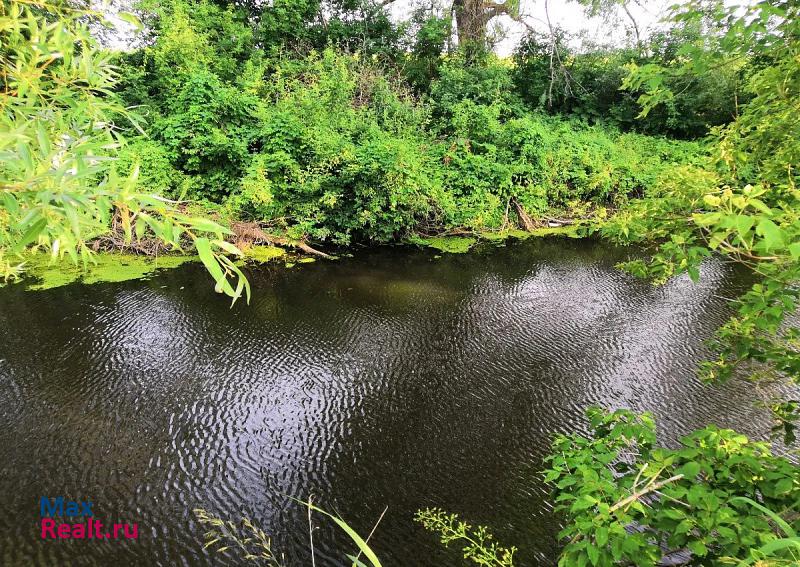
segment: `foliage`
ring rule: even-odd
[[[709,566],[732,564],[758,558],[767,549],[774,550],[776,560],[797,558],[796,551],[788,547],[778,550],[775,517],[792,530],[799,526],[797,511],[800,504],[800,470],[786,458],[773,456],[767,444],[750,441],[736,432],[709,426],[683,438],[679,450],[656,447],[655,423],[649,415],[620,410],[610,413],[593,407],[588,413],[591,434],[588,438],[578,435],[560,436],[555,440],[545,480],[553,485],[559,510],[566,515],[567,523],[560,535],[567,541],[559,565],[622,565],[654,566],[675,554],[689,552],[695,561]]]
[[[519,15],[519,3],[485,4],[457,0],[443,13],[422,7],[410,23],[392,24],[383,3],[370,0],[291,0],[226,2],[203,0],[144,0],[136,6],[145,24],[135,51],[119,55],[99,48],[90,31],[103,15],[59,4],[11,0],[0,5],[0,277],[19,278],[25,250],[78,262],[96,261],[94,247],[110,235],[129,245],[155,239],[177,251],[193,247],[222,291],[235,299],[250,291],[246,279],[231,258],[242,253],[225,239],[232,233],[216,222],[188,213],[185,198],[292,239],[344,244],[409,239],[450,250],[468,248],[473,239],[422,238],[442,233],[498,231],[558,212],[616,211],[600,230],[608,238],[654,246],[651,261],[627,263],[626,269],[660,283],[683,272],[697,280],[702,261],[715,252],[751,266],[761,278],[738,302],[738,314],[717,332],[717,358],[702,367],[705,378],[726,380],[746,369],[752,379],[800,379],[800,333],[791,320],[800,292],[800,197],[796,165],[800,159],[800,15],[795,1],[759,1],[744,8],[697,0],[675,11],[671,28],[631,48],[575,50],[565,35],[526,38],[511,62],[487,53],[487,25],[496,14]],[[686,437],[680,449],[657,448],[652,419],[624,412],[591,411],[592,437],[558,437],[548,472],[568,521],[562,565],[655,564],[671,551],[689,552],[694,562],[709,565],[797,560],[798,471],[792,464],[732,431],[706,427]],[[483,527],[474,528],[436,509],[419,512],[417,519],[447,542],[462,541],[466,558],[483,565],[511,565],[514,550],[497,546]],[[198,511],[199,520],[212,528],[207,545],[224,549],[232,541],[247,557],[277,563],[267,536],[248,521],[240,527]],[[791,441],[800,412],[799,400],[773,400],[779,428]],[[360,547],[354,565],[380,564],[367,542],[338,517],[330,516]],[[711,134],[710,143],[682,142],[628,130],[690,138]],[[591,10],[626,7],[624,1],[586,1]],[[454,25],[461,47],[450,51]]]
[[[762,279],[738,301],[738,314],[720,329],[717,335],[718,358],[703,367],[704,378],[726,380],[744,370],[753,379],[800,380],[800,359],[798,355],[798,331],[788,318],[797,305],[797,281],[800,270],[800,194],[797,189],[798,173],[794,166],[800,156],[800,123],[797,119],[797,109],[800,105],[800,28],[797,5],[791,2],[759,2],[743,10],[720,6],[710,15],[692,3],[674,15],[677,19],[693,21],[701,17],[712,17],[721,31],[715,40],[725,53],[690,51],[682,64],[695,74],[748,56],[760,62],[748,83],[754,95],[731,124],[714,131],[713,168],[682,168],[653,188],[647,198],[632,204],[603,229],[605,235],[627,241],[658,241],[658,249],[650,263],[628,266],[641,275],[653,275],[658,281],[684,271],[698,278],[700,261],[714,251],[751,266]],[[628,82],[634,87],[648,85],[648,92],[640,98],[646,112],[675,98],[658,67],[649,66],[638,69]],[[792,442],[798,407],[796,400],[772,400],[779,428]]]
[[[239,255],[238,249],[223,240],[227,229],[207,219],[191,217],[165,198],[137,191],[138,166],[126,175],[111,166],[115,152],[125,143],[114,120],[135,120],[111,93],[117,77],[109,52],[97,48],[85,20],[100,15],[63,6],[13,1],[3,5],[0,15],[0,66],[4,69],[0,99],[0,184],[3,206],[0,213],[0,250],[5,264],[28,247],[47,250],[56,258],[68,256],[76,263],[90,261],[93,253],[88,241],[111,231],[112,222],[118,226],[126,242],[153,236],[178,251],[190,240],[221,290],[235,299],[249,289],[246,279],[225,253]],[[238,281],[234,288],[228,279],[231,275]]]
[[[257,48],[243,28],[230,28],[241,41],[231,48],[213,33],[214,25],[247,27],[242,14],[197,1],[173,0],[157,8],[145,48],[126,57],[122,94],[130,104],[143,104],[152,117],[148,142],[135,145],[153,170],[145,181],[148,188],[161,184],[163,195],[223,204],[230,216],[259,222],[294,239],[345,244],[353,242],[388,242],[418,232],[431,233],[461,226],[477,230],[503,230],[516,223],[517,205],[534,217],[581,200],[603,205],[618,204],[645,191],[673,162],[695,162],[702,152],[698,146],[620,134],[612,129],[549,118],[528,111],[515,90],[510,66],[488,54],[472,61],[462,52],[443,56],[449,21],[419,10],[411,54],[399,63],[404,76],[364,52],[349,56],[329,48],[290,58]],[[419,101],[401,81],[405,77],[418,89],[430,84],[430,95]]]
[[[593,123],[611,123],[622,129],[683,138],[697,138],[706,135],[712,127],[727,124],[736,116],[739,106],[750,98],[744,87],[745,64],[732,58],[730,64],[718,66],[700,71],[682,67],[684,53],[693,46],[702,57],[709,48],[703,44],[707,38],[691,25],[678,28],[672,28],[651,38],[647,56],[634,47],[598,48],[585,52],[574,51],[561,34],[557,36],[556,48],[558,55],[554,73],[549,62],[550,39],[531,34],[522,40],[515,51],[514,83],[517,90],[528,105],[556,113],[572,115]],[[639,98],[646,90],[645,83],[631,80],[631,69],[654,66],[670,71],[664,75],[664,83],[674,95],[661,106],[642,116]]]
[[[413,14],[412,22],[417,24],[417,28],[410,41],[412,45],[410,54],[403,62],[403,73],[412,87],[419,93],[425,93],[429,91],[432,81],[439,76],[439,69],[442,63],[442,56],[449,37],[452,23],[450,19],[432,15],[425,11],[418,11]]]
[[[423,141],[417,133],[424,118],[423,111],[391,88],[385,77],[357,59],[339,56],[330,49],[320,54],[313,54],[305,61],[277,71],[278,78],[269,96],[275,103],[263,106],[256,152],[241,183],[241,194],[234,196],[230,203],[241,208],[238,213],[261,219],[279,219],[280,226],[293,237],[348,243],[353,239],[387,241],[408,230],[428,212],[430,194],[435,190]]]
[[[769,565],[796,564],[800,561],[800,538],[792,527],[784,520],[774,512],[751,499],[746,497],[736,497],[734,501],[747,504],[765,514],[776,528],[784,537],[770,541],[759,548],[751,550],[748,558],[739,563],[737,567],[744,567],[749,565],[765,563]]]
[[[640,195],[657,180],[662,173],[676,163],[698,163],[702,154],[701,145],[621,133],[608,127],[588,126],[578,121],[553,118],[525,111],[519,100],[511,91],[510,70],[498,64],[479,72],[456,63],[442,66],[441,75],[432,88],[439,131],[448,137],[449,146],[441,145],[444,183],[461,203],[455,210],[457,215],[447,220],[452,224],[476,227],[501,227],[510,198],[519,201],[532,214],[541,214],[551,207],[564,207],[571,201],[579,200],[600,204],[619,204],[631,197]]]
[[[446,546],[453,542],[463,543],[463,557],[473,563],[489,567],[513,567],[513,556],[516,549],[503,547],[492,541],[492,536],[484,526],[472,526],[462,521],[454,514],[447,514],[438,508],[419,510],[415,516],[415,520],[423,525],[426,529],[440,534],[441,543]]]
[[[272,547],[271,538],[248,518],[242,518],[239,524],[213,516],[204,509],[195,509],[194,513],[200,524],[210,528],[204,535],[205,542],[204,546],[222,554],[233,552],[239,561],[271,567],[283,567],[283,555],[279,559]],[[368,544],[369,536],[366,541],[342,519],[314,505],[311,498],[307,501],[291,499],[307,508],[309,512],[309,529],[313,530],[311,523],[312,512],[316,512],[331,519],[339,529],[346,533],[359,549],[358,555],[347,555],[353,567],[368,567],[361,559],[362,554],[369,563],[369,567],[381,567],[381,563],[377,555]],[[313,535],[310,535],[310,549],[314,563]]]
[[[258,100],[253,96],[223,84],[215,74],[205,70],[197,70],[185,76],[181,85],[169,103],[167,115],[154,121],[152,129],[154,138],[162,143],[168,154],[174,167],[191,178],[190,196],[217,200],[231,193],[236,187],[249,158],[249,148],[257,134]]]
[[[499,116],[504,119],[519,116],[524,110],[520,100],[513,88],[513,79],[508,65],[495,57],[487,55],[482,59],[481,64],[469,64],[463,53],[459,52],[446,60],[440,69],[438,79],[432,84],[430,96],[435,115],[441,118],[450,118],[459,104],[469,101],[480,106],[494,107],[500,112]]]
[[[173,157],[166,146],[149,138],[139,137],[133,139],[119,149],[117,160],[111,165],[118,175],[124,175],[138,166],[137,186],[140,191],[181,200],[185,198],[191,185],[190,178],[173,166]]]
[[[277,59],[259,67],[250,60],[244,68],[269,73],[269,81],[252,76],[245,85],[224,79],[207,59],[215,60],[216,47],[207,41],[206,22],[194,23],[195,15],[175,4],[176,20],[161,20],[161,33],[144,52],[143,60],[157,63],[129,69],[132,79],[152,83],[151,111],[155,114],[146,148],[153,172],[147,184],[161,183],[163,194],[225,203],[230,215],[266,223],[294,238],[346,244],[355,241],[390,241],[431,226],[435,230],[464,226],[476,229],[501,229],[513,222],[512,199],[533,215],[579,198],[602,203],[641,193],[667,165],[699,153],[697,148],[659,141],[627,139],[615,132],[547,118],[527,111],[513,92],[510,68],[487,55],[480,65],[468,65],[460,54],[437,66],[429,104],[418,101],[386,70],[372,60],[338,54],[330,48],[302,59]],[[431,26],[430,37],[421,36],[418,48],[432,59],[440,48],[442,21],[425,20],[419,33]],[[204,54],[190,64],[170,65],[169,72],[156,62],[181,60],[185,43]],[[216,12],[203,7],[197,11],[203,19]]]

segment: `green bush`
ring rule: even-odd
[[[684,437],[678,450],[656,446],[655,424],[649,414],[638,415],[626,410],[608,413],[594,407],[588,412],[592,436],[560,436],[555,440],[546,479],[554,488],[558,510],[566,516],[567,523],[560,535],[566,542],[559,564],[563,566],[584,565],[606,566],[619,565],[656,566],[675,552],[691,552],[694,564],[711,565],[738,564],[739,560],[757,557],[758,549],[778,540],[772,517],[750,503],[756,501],[775,514],[785,516],[792,532],[800,526],[796,513],[800,502],[800,469],[787,459],[773,455],[768,444],[751,441],[733,431],[709,426]]]
[[[173,166],[170,153],[164,145],[149,139],[140,138],[122,148],[114,165],[114,169],[121,175],[127,175],[138,165],[138,184],[141,190],[150,193],[157,194],[176,199],[181,198],[186,187],[187,177]]]
[[[535,217],[581,200],[596,205],[617,205],[646,191],[672,162],[695,162],[701,153],[700,146],[645,137],[529,111],[515,91],[512,65],[487,54],[468,64],[461,53],[441,57],[443,20],[422,20],[416,48],[435,66],[429,94],[420,100],[380,58],[344,54],[331,48],[290,57],[258,50],[246,32],[236,42],[212,29],[213,22],[233,33],[244,21],[238,11],[176,1],[159,11],[153,43],[125,60],[122,93],[133,104],[148,102],[150,140],[135,143],[123,158],[123,166],[137,161],[149,171],[141,175],[143,184],[170,196],[196,199],[224,205],[231,216],[266,223],[294,238],[345,244],[355,241],[387,242],[418,231],[437,232],[460,226],[477,230],[505,228],[516,223],[516,204]],[[219,56],[219,51],[231,47],[231,55]],[[137,82],[148,84],[148,88],[131,88]],[[239,48],[252,46],[248,55]]]
[[[279,78],[270,94],[275,104],[265,108],[258,138],[259,148],[241,184],[241,190],[230,202],[238,210],[260,220],[278,219],[292,236],[347,243],[354,239],[387,241],[414,228],[417,221],[428,214],[433,183],[424,139],[419,134],[424,115],[413,103],[394,91],[379,72],[355,58],[337,55],[330,49],[319,55],[313,54],[302,64],[295,62],[286,70],[279,69]],[[259,196],[256,208],[243,197],[246,192]]]
[[[630,73],[629,64],[645,65],[654,63],[668,67],[679,65],[685,58],[683,51],[690,45],[703,45],[702,35],[690,26],[655,34],[645,54],[633,48],[597,48],[587,52],[577,52],[567,46],[561,37],[557,44],[559,56],[556,60],[556,72],[551,84],[550,53],[550,39],[531,35],[525,38],[515,50],[513,76],[515,88],[528,106],[556,114],[569,115],[591,123],[607,123],[625,130],[633,130],[649,134],[674,136],[680,138],[698,138],[707,135],[712,127],[728,123],[735,117],[738,105],[748,99],[744,90],[743,65],[723,66],[706,69],[701,73],[670,73],[665,82],[677,95],[666,104],[645,116],[640,116],[642,108],[637,100],[643,91],[622,88]]]
[[[261,103],[256,97],[225,84],[212,72],[205,70],[197,70],[185,76],[181,87],[166,107],[168,113],[154,122],[152,129],[154,138],[163,144],[176,167],[188,175],[194,176],[191,197],[218,200],[234,191],[249,160],[250,148],[257,134],[258,110]]]

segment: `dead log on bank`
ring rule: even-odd
[[[234,244],[238,247],[262,243],[284,247],[290,247],[298,249],[308,254],[317,256],[328,259],[335,259],[330,255],[315,249],[301,241],[294,241],[281,237],[265,233],[257,222],[235,222],[231,226],[235,239]]]
[[[521,228],[529,232],[533,231],[536,227],[535,223],[522,206],[516,199],[513,199],[512,202],[514,206]]]

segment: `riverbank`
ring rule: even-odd
[[[24,255],[22,275],[14,285],[21,285],[32,291],[50,289],[78,282],[88,285],[105,282],[118,282],[149,278],[158,271],[176,268],[188,262],[200,261],[197,257],[186,253],[149,255],[116,250],[112,251],[100,251],[92,255],[92,260],[85,264],[74,264],[68,258],[54,260],[50,255],[40,252],[29,252]],[[512,240],[558,236],[578,238],[583,224],[566,224],[558,226],[536,228],[530,231],[511,229],[503,231],[424,237],[415,236],[399,242],[399,246],[430,248],[442,254],[453,254],[466,253],[481,244],[497,244]],[[241,246],[242,256],[238,265],[273,263],[288,269],[320,260],[318,253],[306,252],[299,248],[285,247],[263,244],[247,244]],[[325,253],[321,261],[337,260],[339,256]],[[343,253],[352,254],[352,248],[346,248]]]

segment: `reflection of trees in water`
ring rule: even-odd
[[[286,504],[285,494],[317,494],[323,507],[339,512],[364,534],[387,504],[390,510],[373,539],[387,561],[414,556],[445,559],[450,556],[410,521],[415,508],[435,504],[463,514],[470,521],[492,525],[501,542],[521,546],[525,556],[552,556],[555,530],[544,488],[536,477],[553,432],[582,429],[581,410],[591,402],[625,405],[634,402],[668,415],[667,428],[709,421],[726,411],[735,419],[750,418],[747,393],[731,389],[708,395],[690,377],[699,344],[724,317],[723,297],[735,296],[742,283],[726,271],[710,272],[698,287],[679,280],[659,289],[631,278],[612,267],[636,252],[590,241],[539,239],[434,259],[434,252],[384,249],[335,262],[319,262],[290,270],[269,266],[250,269],[254,303],[234,305],[214,294],[200,266],[187,266],[142,283],[68,287],[27,295],[7,289],[0,293],[0,322],[5,323],[1,373],[13,367],[14,377],[51,409],[49,415],[86,429],[115,429],[109,462],[127,472],[125,482],[114,481],[114,471],[96,457],[109,448],[102,436],[86,434],[69,448],[92,456],[92,472],[101,495],[112,486],[127,492],[132,507],[161,497],[165,508],[148,510],[156,524],[176,521],[161,515],[197,505],[223,510],[245,508],[252,518],[274,534],[291,559],[306,552],[304,511]],[[347,547],[342,535],[326,531],[321,555]],[[8,439],[18,466],[29,470],[14,439]],[[40,413],[15,431],[40,428]],[[59,444],[58,436],[42,432],[42,443]],[[54,356],[44,357],[31,344],[41,345]],[[150,491],[130,496],[143,483]]]
[[[698,346],[724,318],[724,302],[712,300],[715,295],[735,295],[742,285],[729,279],[727,270],[710,274],[700,287],[685,281],[657,289],[614,270],[613,265],[630,257],[632,251],[605,246],[544,241],[508,247],[489,256],[451,256],[438,261],[433,278],[439,285],[444,281],[461,301],[440,311],[430,302],[422,304],[402,324],[417,339],[388,372],[396,382],[370,392],[378,399],[365,401],[365,413],[352,422],[350,446],[360,447],[357,459],[345,452],[333,456],[331,478],[356,476],[355,482],[333,487],[336,505],[350,511],[350,517],[380,512],[379,502],[365,506],[360,487],[372,484],[368,492],[381,495],[403,517],[416,506],[437,505],[459,512],[473,521],[500,527],[497,535],[534,555],[553,545],[557,528],[549,515],[545,488],[531,472],[532,463],[540,463],[553,432],[582,429],[582,409],[593,403],[637,405],[676,417],[672,424],[687,432],[689,423],[704,423],[709,411],[699,383],[692,379]],[[383,550],[403,548],[391,535],[403,530],[393,525],[376,540]],[[647,348],[658,342],[664,351],[658,365],[641,363],[652,357]],[[685,383],[648,394],[646,390],[660,380]],[[410,272],[425,277],[435,269],[414,266]],[[384,473],[375,479],[373,463],[379,463]],[[542,301],[520,308],[534,294]],[[680,416],[674,416],[676,404],[685,404]],[[685,403],[685,394],[699,399],[698,403]],[[370,463],[368,467],[353,466],[359,461]],[[381,273],[378,283],[389,279]]]

